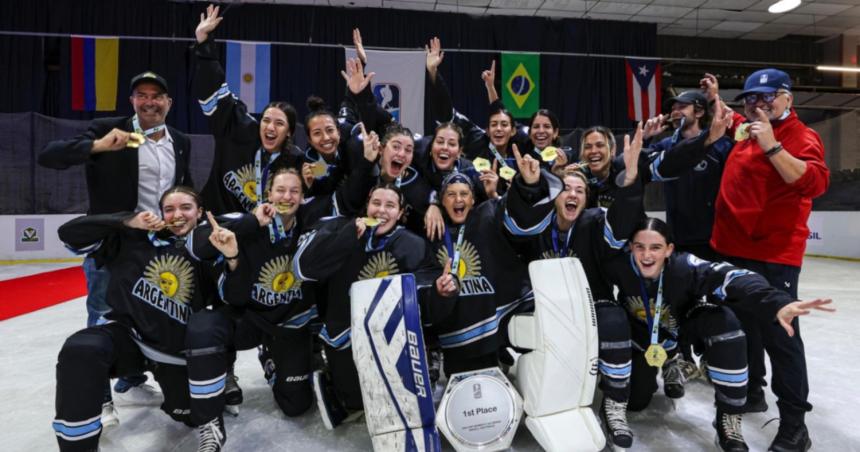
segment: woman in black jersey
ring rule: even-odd
[[[510,236],[503,225],[504,198],[489,200],[476,206],[472,180],[461,173],[452,173],[447,176],[440,189],[440,202],[444,216],[444,228],[440,238],[432,241],[432,248],[439,266],[450,265],[451,271],[443,286],[450,285],[450,277],[456,280],[456,292],[428,306],[429,319],[443,352],[445,374],[449,374],[498,365],[500,348],[507,344],[505,329],[510,314],[530,307],[533,299],[525,263],[518,256],[510,241]]]
[[[62,451],[96,450],[102,428],[100,417],[102,409],[103,390],[108,378],[151,370],[165,395],[162,410],[174,419],[199,428],[200,444],[223,444],[225,436],[221,412],[223,405],[223,378],[205,387],[205,393],[209,398],[196,397],[204,394],[194,390],[200,386],[186,365],[186,324],[214,298],[211,282],[206,280],[202,259],[215,258],[194,243],[205,243],[208,239],[194,230],[202,213],[198,196],[192,189],[180,186],[165,192],[161,199],[162,218],[153,212],[104,214],[79,217],[61,226],[58,231],[61,240],[74,251],[93,253],[99,265],[107,265],[112,275],[107,299],[111,309],[107,323],[81,330],[67,339],[58,357],[56,415],[53,425]],[[233,227],[242,231],[251,226],[234,223]],[[189,363],[197,357],[187,357]]]
[[[215,336],[221,347],[242,350],[261,346],[261,362],[271,361],[264,369],[278,405],[287,416],[298,416],[310,407],[312,400],[310,381],[311,365],[311,334],[307,323],[317,316],[316,295],[319,291],[316,284],[302,281],[293,272],[293,261],[301,231],[329,214],[352,215],[357,211],[373,182],[372,167],[377,157],[379,146],[367,138],[364,157],[354,166],[354,170],[335,194],[305,202],[301,177],[292,167],[275,167],[267,192],[267,202],[260,205],[253,214],[245,214],[238,221],[243,223],[256,221],[261,226],[244,233],[235,234],[227,228],[219,227],[214,218],[200,227],[200,231],[212,231],[210,241],[226,260],[227,265],[219,284],[219,294],[231,308],[203,312],[193,317],[189,325],[189,336]],[[214,380],[226,370],[219,356],[209,356],[212,363],[200,380]]]
[[[741,419],[746,399],[748,374],[746,355],[746,339],[739,322],[727,305],[733,303],[762,318],[778,321],[789,335],[795,334],[790,322],[797,316],[807,314],[813,309],[833,311],[827,306],[832,300],[795,301],[783,291],[771,287],[765,279],[756,273],[721,262],[708,262],[686,253],[673,253],[672,235],[665,223],[657,218],[647,218],[636,227],[630,239],[629,253],[607,262],[607,272],[619,290],[619,302],[627,309],[633,344],[633,358],[629,409],[638,411],[647,407],[657,387],[656,380],[657,369],[677,351],[675,342],[679,331],[683,330],[694,344],[703,345],[708,366],[708,374],[714,385],[716,412],[715,424],[719,446],[725,451],[744,451],[749,450],[742,436]]]
[[[598,323],[600,387],[606,401],[603,408],[627,403],[629,395],[630,359],[630,334],[624,310],[616,303],[611,283],[602,263],[623,252],[623,248],[634,226],[644,215],[641,184],[639,180],[637,162],[642,143],[641,132],[630,142],[625,138],[625,159],[631,166],[619,176],[618,201],[608,209],[585,208],[589,188],[585,176],[579,171],[569,171],[560,180],[546,170],[540,171],[538,163],[530,156],[520,157],[517,151],[519,171],[508,193],[505,226],[520,244],[521,255],[528,261],[561,257],[576,257],[581,262],[593,300]],[[617,447],[629,447],[633,437],[621,427],[627,425],[624,410],[613,418],[615,428],[611,442]]]
[[[196,61],[193,84],[195,93],[215,139],[215,155],[210,175],[202,191],[202,197],[209,211],[217,215],[230,212],[251,212],[263,199],[263,191],[269,168],[278,159],[282,160],[279,164],[301,169],[301,152],[291,141],[296,129],[297,114],[295,108],[288,103],[279,101],[271,102],[264,108],[259,122],[249,114],[246,105],[231,92],[227,84],[214,40],[209,38],[223,18],[218,17],[219,7],[210,5],[200,21],[195,32],[197,41],[194,47]]]
[[[420,296],[424,298],[442,268],[435,266],[426,241],[397,224],[404,212],[404,199],[400,189],[391,184],[381,184],[370,190],[365,217],[341,217],[324,219],[302,236],[294,260],[294,274],[306,282],[318,282],[326,287],[325,299],[317,302],[319,314],[325,326],[319,335],[324,342],[329,374],[320,371],[314,372],[314,388],[323,421],[327,428],[335,427],[346,418],[346,410],[359,410],[363,408],[357,372],[352,357],[350,332],[351,318],[349,291],[353,282],[395,274],[414,273]]]

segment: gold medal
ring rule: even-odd
[[[736,128],[735,133],[734,139],[737,143],[737,141],[742,141],[748,139],[750,135],[749,131],[750,123],[743,123]]]
[[[325,176],[327,174],[329,165],[323,160],[321,160],[311,164],[311,171],[313,176],[317,178]]]
[[[558,155],[558,149],[553,146],[549,146],[540,152],[541,157],[544,162],[550,162],[556,159]]]
[[[382,223],[380,220],[372,217],[364,217],[363,219],[366,226],[369,227],[374,227]]]
[[[487,171],[491,170],[491,162],[486,159],[480,157],[473,159],[473,164],[476,171],[480,172]]]
[[[145,137],[139,133],[134,132],[129,134],[129,138],[127,142],[126,147],[131,148],[137,148],[145,142]]]
[[[276,203],[274,206],[276,210],[279,214],[283,214],[287,213],[292,206],[292,204],[286,203]]]
[[[515,176],[516,175],[516,171],[508,166],[503,166],[499,171],[499,176],[504,179],[510,182]]]
[[[647,364],[653,367],[661,368],[667,358],[667,354],[665,349],[659,344],[651,344],[645,352],[645,357]]]

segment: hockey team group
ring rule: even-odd
[[[742,414],[766,411],[764,351],[770,356],[773,398],[779,409],[779,430],[768,451],[806,451],[812,444],[803,417],[812,409],[798,315],[832,310],[829,299],[798,300],[797,288],[812,200],[826,191],[829,177],[819,136],[800,121],[792,107],[791,77],[778,69],[762,69],[747,76],[738,114],[720,99],[718,78],[705,73],[699,90],[682,92],[667,103],[668,113],[643,122],[617,142],[612,130],[597,125],[582,132],[578,148],[562,147],[556,114],[543,108],[520,125],[497,97],[495,62],[482,75],[490,103],[490,116],[476,120],[458,110],[438,69],[445,56],[436,37],[426,47],[427,104],[436,125],[431,134],[421,136],[400,125],[375,100],[359,31],[354,31],[356,55],[340,74],[348,89],[334,113],[318,97],[310,97],[304,124],[308,145],[304,151],[292,144],[298,115],[288,102],[271,102],[257,118],[229,90],[213,33],[223,19],[211,5],[197,23],[193,91],[216,139],[212,168],[201,194],[190,188],[190,139],[164,122],[172,102],[167,80],[150,70],[131,79],[132,117],[95,119],[82,135],[49,143],[39,157],[40,165],[58,170],[84,164],[90,201],[88,214],[63,224],[57,233],[69,249],[86,256],[88,327],[69,336],[58,354],[54,429],[61,451],[96,451],[103,428],[119,422],[112,397],[148,390],[168,416],[198,430],[200,451],[220,451],[226,442],[224,411],[236,413],[243,397],[232,370],[237,351],[256,350],[275,401],[288,418],[317,406],[328,429],[365,414],[372,437],[385,402],[363,394],[383,389],[362,387],[364,369],[396,365],[359,346],[354,315],[361,280],[396,281],[415,298],[390,318],[405,323],[408,335],[397,370],[428,398],[441,377],[493,367],[508,370],[525,350],[512,341],[513,317],[534,312],[536,295],[551,278],[529,278],[529,263],[575,257],[587,283],[585,302],[597,319],[596,380],[603,399],[595,408],[610,446],[629,449],[636,437],[627,422],[627,412],[646,410],[661,380],[666,397],[683,398],[685,381],[701,374],[713,384],[715,416],[716,442],[723,451],[749,451],[742,433]],[[642,201],[645,184],[663,183],[667,221],[646,217]],[[438,436],[421,447],[409,439],[401,449],[438,450]],[[389,343],[399,322],[383,331]],[[149,370],[161,391],[145,383]],[[565,344],[575,355],[583,344]]]

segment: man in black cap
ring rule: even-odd
[[[77,165],[85,165],[89,202],[88,214],[149,211],[158,213],[160,195],[174,185],[192,185],[189,163],[191,147],[189,137],[164,123],[172,104],[166,80],[150,70],[131,78],[129,99],[136,114],[130,117],[99,118],[92,121],[85,132],[71,139],[50,142],[38,157],[40,166],[61,170]],[[89,256],[84,260],[83,267],[87,282],[88,295],[86,304],[88,313],[87,326],[95,326],[110,309],[105,298],[110,274],[93,257]],[[151,404],[161,402],[155,388],[142,384],[147,380],[143,374],[118,379],[115,389],[126,396],[120,398],[131,402]],[[106,399],[102,422],[106,426],[118,422],[110,395],[110,389],[106,387]]]

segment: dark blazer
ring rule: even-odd
[[[44,167],[62,170],[75,165],[85,164],[89,201],[89,214],[100,214],[135,210],[138,199],[138,150],[133,148],[91,154],[93,141],[104,136],[114,128],[132,132],[132,117],[112,117],[96,119],[91,122],[87,131],[71,139],[53,141],[49,143],[38,157],[38,163]],[[175,184],[193,186],[189,167],[191,144],[188,136],[168,125],[168,130],[173,139],[175,162]]]

